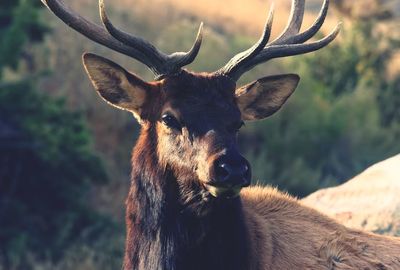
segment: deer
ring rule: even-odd
[[[326,46],[336,38],[340,30],[340,24],[329,34],[319,40],[311,41],[323,24],[328,12],[329,1],[325,0],[314,24],[304,31],[300,32],[305,8],[305,0],[292,0],[291,14],[287,26],[277,38],[270,42],[274,10],[272,5],[264,30],[259,40],[248,49],[236,55],[216,72],[198,73],[183,68],[195,60],[201,46],[203,24],[201,24],[194,44],[189,51],[165,54],[145,39],[128,33],[114,26],[107,15],[104,0],[99,1],[100,15],[103,27],[87,20],[64,4],[62,0],[41,0],[45,5],[66,24],[91,40],[143,63],[154,73],[155,79],[149,83],[110,60],[91,53],[85,53],[82,58],[85,69],[98,94],[109,104],[117,108],[131,112],[141,125],[141,132],[132,153],[131,185],[126,201],[126,239],[123,269],[165,269],[170,270],[193,269],[261,270],[274,269],[400,269],[400,240],[348,228],[294,198],[271,187],[251,186],[251,166],[238,150],[237,135],[244,122],[264,119],[276,113],[294,92],[301,78],[295,74],[283,74],[264,77],[243,86],[237,86],[238,79],[253,68],[272,59],[314,52]]]

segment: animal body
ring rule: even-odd
[[[236,83],[240,76],[257,65],[274,58],[302,54],[317,50],[329,44],[338,34],[339,26],[331,34],[320,40],[306,43],[320,29],[326,16],[329,4],[326,0],[314,25],[299,34],[304,12],[304,0],[293,0],[292,14],[287,27],[277,39],[269,43],[273,14],[272,9],[261,38],[254,46],[232,58],[225,66],[213,73],[195,73],[182,68],[194,60],[200,48],[202,37],[202,26],[192,48],[186,53],[164,54],[147,41],[117,29],[107,17],[104,3],[100,0],[100,14],[105,29],[84,19],[65,6],[61,0],[42,0],[55,14],[71,27],[93,40],[112,49],[134,58],[148,66],[156,76],[154,82],[146,82],[113,62],[93,54],[84,54],[83,59],[86,70],[96,90],[105,101],[118,108],[132,112],[143,128],[133,152],[131,186],[126,203],[126,218],[127,232],[125,256],[123,266],[125,270],[140,269],[164,269],[169,270],[204,269],[212,270],[263,269],[400,269],[400,240],[348,229],[322,214],[273,189],[249,186],[251,181],[251,166],[237,149],[236,134],[244,122],[263,119],[277,112],[294,91],[299,81],[299,75],[287,74],[266,77],[239,88]]]

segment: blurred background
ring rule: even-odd
[[[152,80],[151,74],[143,65],[91,42],[70,29],[44,8],[39,0],[1,0],[0,7],[0,269],[120,269],[124,246],[124,200],[129,189],[130,156],[139,128],[131,114],[111,108],[97,96],[83,70],[81,56],[84,51],[94,52],[109,58],[146,79]],[[331,30],[339,20],[345,23],[339,38],[325,49],[309,55],[273,61],[259,67],[246,75],[240,83],[245,83],[263,76],[285,72],[298,73],[302,78],[299,88],[284,108],[274,116],[265,121],[247,124],[239,138],[242,150],[253,166],[254,178],[257,183],[274,185],[299,197],[303,197],[320,188],[340,184],[372,164],[400,152],[400,0],[366,0],[352,1],[332,0],[330,13],[321,35]],[[108,9],[114,24],[151,41],[165,52],[188,50],[194,40],[200,20],[205,22],[205,36],[203,46],[197,59],[189,68],[198,71],[215,71],[237,53],[249,47],[258,39],[267,16],[270,1],[264,0],[194,1],[176,0],[108,0]],[[99,22],[97,0],[64,0],[75,10],[91,20]],[[290,0],[280,0],[276,2],[275,36],[283,29],[289,16]],[[317,16],[323,0],[308,0],[304,27],[309,26]]]

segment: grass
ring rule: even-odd
[[[221,28],[226,31],[257,36],[260,34],[266,20],[272,0],[251,0],[247,1],[239,0],[229,0],[229,4],[225,1],[204,0],[198,1],[174,0],[107,0],[109,8],[120,9],[128,13],[135,14],[139,12],[146,14],[150,17],[157,18],[161,17],[173,19],[178,14],[183,14],[196,20],[206,22],[206,24]],[[291,0],[281,0],[275,1],[275,16],[273,32],[273,36],[276,36],[285,26],[289,17]],[[304,27],[311,25],[315,19],[323,1],[321,0],[307,0],[306,12],[304,22]],[[323,28],[324,33],[334,28],[338,20],[332,11],[331,11]],[[96,1],[92,0],[74,0],[72,5],[78,7],[83,4],[93,6],[93,10],[97,10]],[[159,25],[161,30],[163,25]]]

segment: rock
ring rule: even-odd
[[[338,221],[348,227],[365,230],[377,233],[389,235],[400,236],[400,154],[374,165],[347,182],[339,186],[320,190],[303,199],[302,202],[307,205],[317,209]]]

